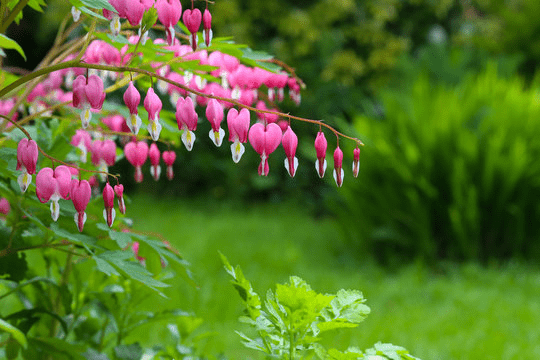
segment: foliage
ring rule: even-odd
[[[540,128],[537,120],[540,115],[536,88],[527,89],[518,77],[504,78],[498,75],[497,66],[491,62],[481,74],[470,73],[454,86],[447,86],[422,75],[410,86],[397,90],[387,89],[380,92],[381,106],[377,112],[369,112],[356,118],[354,124],[357,131],[365,137],[370,149],[370,159],[362,164],[362,182],[346,184],[343,193],[343,204],[336,206],[345,233],[358,252],[371,251],[384,260],[394,257],[401,259],[419,256],[429,261],[439,258],[456,259],[504,259],[514,256],[532,259],[540,254],[538,239],[540,229],[532,219],[539,215],[540,209],[535,199],[540,193],[539,183],[540,169],[536,160],[540,153],[540,143],[536,136]]]
[[[224,255],[220,254],[226,270],[233,279],[232,283],[242,299],[246,308],[245,315],[240,320],[250,325],[259,337],[254,340],[243,333],[237,332],[243,338],[245,347],[264,352],[270,357],[290,360],[297,359],[313,358],[315,353],[321,360],[376,359],[375,354],[381,358],[411,360],[416,359],[403,348],[389,344],[376,344],[374,348],[364,351],[354,348],[350,348],[343,352],[336,349],[327,350],[319,343],[321,334],[327,331],[343,328],[353,328],[358,326],[370,312],[370,308],[364,304],[365,300],[361,292],[357,290],[340,290],[334,295],[317,293],[303,280],[296,276],[291,276],[288,284],[277,284],[274,292],[268,290],[263,310],[260,297],[254,291],[250,283],[244,276],[239,266],[232,267]]]

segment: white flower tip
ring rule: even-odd
[[[333,172],[334,179],[338,187],[341,187],[343,183],[344,173],[344,172],[343,168],[340,168],[340,175],[338,178],[338,173],[337,173],[335,168]]]
[[[25,170],[23,173],[18,176],[17,180],[19,185],[22,192],[26,192],[26,191],[31,183],[32,181],[32,175],[28,174]]]
[[[219,128],[219,131],[214,131],[211,129],[209,133],[209,136],[210,138],[216,146],[216,147],[220,147],[222,143],[223,139],[225,135],[225,131],[221,128]]]
[[[242,143],[240,143],[237,139],[232,145],[231,143],[231,148],[232,158],[235,163],[238,163],[240,160],[242,156],[245,151],[245,148]]]
[[[129,119],[130,120],[126,119],[126,122],[130,130],[133,134],[137,135],[141,126],[142,122],[138,114],[131,114]]]
[[[158,141],[160,133],[162,129],[162,127],[158,120],[154,120],[156,121],[150,121],[147,128],[153,140],[154,141]]]
[[[298,161],[297,157],[294,157],[292,167],[292,169],[289,163],[289,159],[287,158],[285,158],[284,163],[284,165],[289,175],[289,176],[294,177],[296,173],[296,171],[298,167]]]
[[[59,216],[59,211],[60,207],[58,201],[58,199],[54,199],[54,201],[51,197],[51,205],[50,203],[51,215],[52,219],[56,222],[58,220]]]
[[[320,167],[320,163],[318,159],[315,162],[315,168],[320,178],[323,178],[327,167],[327,163],[326,159],[323,160],[323,164],[322,169]]]
[[[182,135],[182,141],[188,151],[191,151],[193,147],[193,144],[196,138],[195,134],[192,131],[188,130],[184,130],[183,134]]]

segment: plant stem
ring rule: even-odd
[[[10,13],[7,18],[3,21],[0,27],[0,33],[4,34],[7,29],[7,28],[16,17],[21,10],[26,6],[29,1],[30,0],[20,0]],[[8,0],[2,0],[2,5],[6,1]],[[2,16],[3,18],[3,13]]]

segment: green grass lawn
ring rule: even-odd
[[[413,264],[391,272],[373,264],[354,261],[344,246],[340,233],[332,220],[323,218],[314,219],[294,204],[259,204],[250,207],[212,201],[172,199],[158,199],[138,195],[128,207],[127,214],[133,218],[136,230],[160,233],[177,248],[190,263],[199,289],[194,289],[179,278],[167,292],[169,299],[156,297],[143,306],[168,308],[177,307],[194,312],[206,322],[202,330],[216,332],[204,345],[206,354],[224,353],[228,359],[261,359],[255,351],[244,349],[235,330],[244,330],[237,318],[241,315],[242,305],[221,264],[217,251],[226,255],[233,265],[239,264],[257,292],[262,295],[276,283],[286,282],[291,274],[303,277],[316,291],[333,293],[342,287],[362,290],[373,313],[358,328],[335,333],[324,339],[326,344],[343,350],[350,345],[367,348],[380,341],[403,346],[416,356],[424,359],[540,359],[540,270],[529,266],[513,264],[498,268],[484,268],[474,264],[440,266],[440,271],[434,272],[421,265]],[[144,332],[148,341],[158,342],[165,331],[163,327]]]

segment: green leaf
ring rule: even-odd
[[[112,5],[106,0],[81,0],[81,2],[89,8],[100,9],[106,9],[112,11],[116,13],[116,11]]]
[[[233,268],[230,264],[225,256],[220,252],[220,256],[227,272],[235,279],[231,281],[233,285],[239,294],[246,306],[246,309],[251,319],[255,320],[261,313],[261,301],[259,296],[253,289],[249,281],[244,277],[240,267]]]
[[[145,11],[141,23],[141,27],[144,29],[150,29],[156,22],[158,18],[158,14],[156,8],[152,7]]]
[[[9,323],[1,319],[0,320],[0,330],[10,333],[13,337],[19,344],[25,348],[27,347],[27,340],[24,334],[18,329]]]
[[[115,347],[114,350],[116,358],[120,360],[138,360],[142,357],[143,353],[141,346],[137,343],[133,343],[135,344],[125,345],[120,345]]]
[[[96,256],[91,257],[95,260],[97,267],[98,270],[104,273],[109,276],[114,275],[120,276],[118,275],[120,275],[116,269],[110,264],[107,261],[100,258]]]
[[[44,352],[48,353],[52,353],[65,356],[72,360],[86,360],[82,354],[86,348],[80,345],[75,345],[54,337],[48,338],[35,338],[29,338],[29,342],[31,346],[40,349]]]
[[[95,238],[85,235],[81,234],[71,233],[66,230],[59,227],[57,223],[51,223],[50,229],[58,236],[75,242],[92,246],[96,245],[97,241]]]
[[[117,242],[118,246],[122,249],[126,248],[129,244],[131,242],[131,238],[129,234],[128,233],[118,232],[113,230],[109,230],[109,235],[111,239]]]
[[[17,42],[13,40],[2,34],[0,34],[0,48],[10,49],[14,49],[23,57],[25,61],[27,60],[23,50]]]

